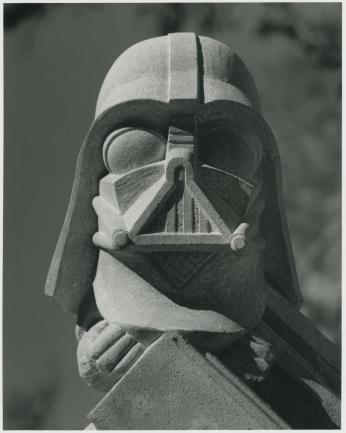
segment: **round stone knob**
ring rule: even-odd
[[[114,232],[112,237],[114,248],[120,248],[124,247],[127,243],[129,238],[128,239],[128,235],[127,231],[120,229]]]
[[[247,223],[241,223],[231,236],[230,236],[229,240],[231,249],[236,252],[237,251],[243,249],[246,245],[246,233],[249,226]]]
[[[246,238],[244,235],[240,234],[235,234],[237,235],[232,236],[230,240],[230,244],[231,248],[233,251],[237,251],[244,248],[246,244]]]

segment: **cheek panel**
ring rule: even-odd
[[[161,178],[164,174],[164,167],[162,164],[143,168],[135,171],[124,176],[115,183],[115,188],[119,206],[121,213],[123,213],[137,200],[139,196]]]
[[[196,181],[219,214],[233,231],[235,230],[242,221],[249,201],[249,195],[242,187],[241,182],[238,178],[220,173],[210,168],[201,166]]]
[[[230,173],[241,178],[248,179],[252,177],[256,171],[260,162],[261,156],[261,146],[256,137],[244,136],[235,129],[225,126],[219,126],[210,129],[203,134],[200,139],[198,158],[202,162]]]
[[[124,128],[114,132],[106,139],[103,152],[105,165],[110,172],[116,174],[123,174],[134,169],[142,167],[149,164],[163,160],[166,152],[166,141],[163,136],[155,132],[143,129],[135,128]]]

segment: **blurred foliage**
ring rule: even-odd
[[[154,19],[155,25],[153,30],[154,34],[159,35],[183,31],[187,31],[199,33],[206,33],[213,32],[217,28],[228,26],[235,26],[236,22],[230,13],[233,7],[230,3],[225,4],[201,3],[158,3],[150,5],[150,9],[146,4],[137,5],[137,12],[138,16],[148,16]],[[223,13],[225,10],[226,14]]]
[[[281,4],[265,5],[265,12],[260,20],[256,30],[259,36],[274,36],[280,34],[288,38],[297,44],[304,53],[319,67],[334,69],[341,69],[341,18],[329,20],[325,16],[316,22],[310,22],[308,16],[300,14],[292,4],[286,3]]]
[[[37,430],[46,428],[46,420],[50,418],[50,413],[56,403],[60,390],[60,376],[56,367],[49,367],[49,376],[41,379],[41,381],[26,388],[22,387],[18,387],[10,390],[4,395],[3,422],[4,429],[13,430]]]
[[[62,8],[69,6],[70,13],[75,13],[80,15],[83,11],[87,10],[92,13],[101,9],[102,9],[102,4],[94,3],[75,4],[63,3],[17,3],[19,4],[11,3],[5,3],[3,11],[3,20],[4,30],[8,32],[17,29],[20,25],[28,22],[29,21],[35,21],[34,26],[40,20],[50,14],[55,10],[61,11]]]
[[[22,23],[30,19],[38,19],[43,17],[48,11],[48,5],[44,4],[4,4],[4,30],[11,30],[15,28]]]
[[[262,16],[256,28],[258,37],[271,38],[283,38],[297,51],[301,54],[300,60],[294,57],[286,59],[286,67],[293,72],[286,82],[280,82],[279,94],[286,106],[287,120],[278,125],[277,134],[281,139],[279,144],[286,178],[283,183],[286,187],[285,194],[299,277],[305,302],[302,311],[331,339],[339,345],[341,341],[341,207],[341,11],[340,5],[333,5],[330,9],[324,5],[302,9],[293,4],[264,5]]]
[[[286,3],[262,4],[264,10],[257,19],[254,27],[255,35],[262,37],[274,36],[280,34],[295,42],[318,66],[334,69],[341,69],[341,14],[338,20],[333,16],[331,20],[325,17],[317,22],[309,22],[308,14],[303,15],[295,8],[294,4]],[[242,23],[232,15],[232,10],[238,8],[236,4],[222,4],[205,3],[201,4],[177,3],[155,4],[148,8],[146,4],[139,5],[137,11],[139,16],[148,15],[154,16],[156,25],[154,30],[158,35],[182,31],[188,23],[190,31],[196,31],[200,34],[237,26],[241,27]]]

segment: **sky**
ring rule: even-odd
[[[48,6],[47,13],[26,19],[6,30],[4,38],[5,160],[4,237],[4,329],[3,333],[4,355],[4,393],[5,409],[13,397],[33,394],[45,384],[53,381],[57,394],[41,426],[51,429],[83,429],[87,424],[86,414],[100,399],[102,394],[87,387],[79,377],[76,362],[75,318],[64,311],[43,293],[46,276],[69,200],[77,156],[84,137],[93,119],[97,96],[104,77],[114,60],[127,48],[139,41],[161,33],[156,21],[162,19],[162,8],[130,4],[86,5]],[[217,8],[217,20],[227,13],[236,20],[213,28],[205,27],[205,34],[228,44],[238,52],[253,74],[260,92],[265,117],[277,136],[283,161],[287,160],[290,153],[303,145],[319,145],[321,138],[329,140],[329,147],[321,146],[323,158],[331,163],[336,177],[330,187],[337,201],[340,194],[338,187],[339,132],[335,130],[340,124],[338,103],[332,98],[334,73],[312,67],[295,46],[280,37],[274,40],[261,40],[253,37],[251,29],[260,12],[257,6],[245,5],[233,10],[230,4]],[[293,166],[304,172],[303,167],[295,160],[289,163],[283,162],[284,188],[289,205],[288,214],[295,249],[298,253],[298,273],[304,281],[302,260],[304,249],[295,233],[302,223],[293,211],[296,200]],[[181,30],[196,31],[201,24],[193,9],[189,9]],[[330,294],[338,301],[340,294],[336,272],[325,267],[323,278],[336,286]],[[329,123],[318,122],[319,116],[325,116],[325,111],[315,114],[316,101],[324,101],[330,115]],[[306,193],[318,190],[323,174],[315,171],[315,184]],[[328,218],[338,218],[337,213],[324,215],[321,223],[329,224]],[[303,13],[314,16],[315,10],[310,8]],[[335,15],[336,11],[327,8],[323,13]],[[312,115],[305,119],[304,112],[310,108]],[[237,25],[237,17],[241,19],[242,26]],[[316,195],[316,207],[321,198]],[[330,171],[323,175],[330,177]]]

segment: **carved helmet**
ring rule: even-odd
[[[91,202],[99,192],[99,182],[109,173],[122,174],[167,158],[167,145],[173,153],[176,147],[183,152],[194,146],[208,173],[208,166],[241,181],[245,191],[251,180],[259,174],[264,205],[261,211],[260,228],[261,235],[265,242],[262,258],[265,279],[295,306],[301,301],[291,247],[282,196],[280,164],[276,143],[272,133],[262,116],[257,90],[249,71],[239,57],[225,45],[215,40],[190,33],[178,33],[143,41],[129,48],[114,63],[103,82],[97,103],[95,119],[85,139],[79,155],[73,188],[67,213],[47,278],[46,293],[55,297],[66,310],[77,312],[82,301],[91,289],[95,274],[99,251],[92,242],[93,235],[98,231],[98,221]],[[201,234],[201,219],[206,216],[206,226],[205,233],[213,234],[212,225],[223,232],[222,220],[218,225],[207,205],[202,203],[199,210],[199,234]],[[132,233],[132,240],[140,238],[141,234],[157,233],[153,219],[147,222],[144,218]],[[130,152],[122,152],[122,146],[128,146],[123,138],[127,134],[132,134],[134,144]],[[151,135],[145,153],[140,147],[147,134]],[[209,197],[218,195],[220,185],[209,191]],[[227,239],[236,242],[233,227]],[[217,203],[212,200],[213,207],[218,208]],[[180,224],[177,216],[174,224]],[[137,131],[141,131],[137,140]],[[112,146],[117,139],[117,146]]]

